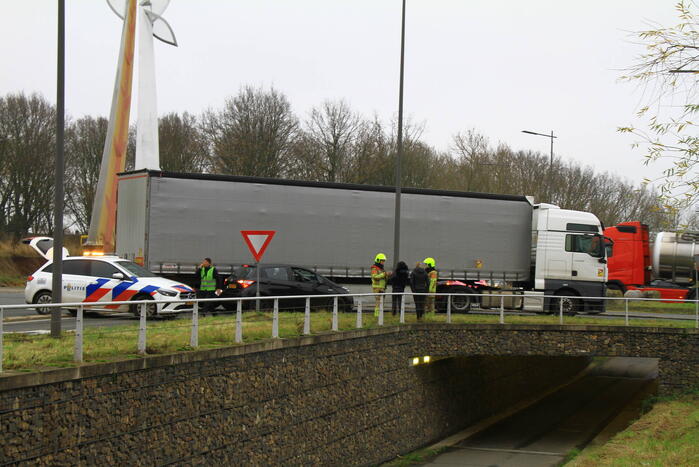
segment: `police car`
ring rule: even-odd
[[[116,256],[100,256],[96,257],[68,256],[68,252],[64,248],[62,268],[62,303],[86,303],[90,310],[111,311],[129,311],[139,316],[138,306],[126,302],[138,300],[164,300],[172,303],[148,304],[146,308],[147,316],[166,315],[193,310],[192,302],[181,301],[195,299],[195,291],[184,284],[160,277],[137,264]],[[25,289],[25,303],[40,305],[52,302],[52,278],[53,264],[51,260],[53,251],[53,240],[48,237],[36,237],[24,240],[49,261],[28,277]],[[52,308],[37,306],[36,311],[40,314],[49,314]],[[124,301],[125,305],[109,305],[99,306],[101,302],[113,301]],[[69,310],[72,314],[76,314],[77,310]]]

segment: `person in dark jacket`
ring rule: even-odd
[[[424,308],[426,296],[425,295],[429,289],[429,277],[422,263],[418,262],[410,275],[410,286],[413,293],[413,298],[415,303],[417,319],[421,319],[424,313]]]
[[[203,262],[199,266],[195,272],[196,281],[198,282],[197,293],[197,298],[214,298],[218,296],[222,293],[222,278],[218,273],[217,269],[213,266],[211,258],[204,258]],[[214,309],[218,306],[215,302],[203,302],[200,307],[201,315],[205,316],[207,312],[215,315]]]
[[[409,281],[409,270],[406,263],[400,260],[397,265],[391,279],[392,289],[392,293],[403,293]],[[400,310],[401,302],[401,295],[392,295],[392,313],[394,317]]]

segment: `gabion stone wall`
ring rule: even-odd
[[[39,465],[112,464],[146,465],[174,463],[184,465],[278,464],[287,465],[372,465],[433,442],[529,397],[568,380],[584,368],[594,355],[622,355],[660,358],[661,386],[670,392],[697,383],[697,332],[619,328],[508,326],[414,325],[332,334],[164,356],[21,375],[0,377],[0,463],[28,462]],[[431,355],[432,363],[410,366],[410,357]]]

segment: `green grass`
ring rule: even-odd
[[[26,276],[13,273],[10,270],[5,272],[0,272],[0,287],[23,287],[26,282]]]
[[[3,366],[5,370],[22,370],[52,367],[73,366],[74,333],[65,331],[59,340],[45,335],[6,334],[4,340],[4,359]],[[84,330],[84,362],[107,362],[138,357],[137,348],[138,324],[134,322],[128,325],[111,327],[89,327]],[[191,320],[186,319],[152,321],[148,323],[147,340],[147,354],[161,354],[192,350],[190,343]],[[235,314],[201,318],[199,325],[199,349],[206,349],[233,346],[235,333]],[[271,312],[245,312],[243,318],[243,336],[245,344],[270,339],[272,329]],[[279,333],[281,338],[297,337],[303,334],[303,313],[285,312],[280,314]],[[602,319],[583,316],[569,317],[564,315],[564,324],[586,325],[591,324],[610,326],[624,326],[624,319]],[[506,324],[559,324],[559,316],[525,316],[505,315]],[[452,323],[482,324],[495,324],[499,322],[499,315],[482,315],[456,314],[452,316]],[[326,311],[312,312],[311,329],[313,334],[331,331],[332,314]],[[630,319],[630,325],[639,326],[693,328],[694,321],[640,320]],[[339,330],[355,330],[356,313],[339,313]],[[366,312],[363,316],[363,328],[378,328],[377,318]],[[386,313],[383,325],[388,326],[399,324],[399,318]],[[445,322],[447,317],[443,314],[426,317],[424,322]],[[414,314],[407,314],[406,323],[416,323]]]
[[[576,456],[566,466],[571,467],[616,466],[620,467],[653,466],[699,466],[699,391],[688,394],[658,400],[649,412],[640,417],[637,421],[604,445],[586,450]]]
[[[629,299],[629,312],[665,313],[688,314],[695,314],[696,311],[694,303],[684,303],[680,302],[674,303],[664,303],[660,301],[640,301]],[[606,310],[616,312],[625,310],[625,304],[623,300],[609,300],[607,303]]]

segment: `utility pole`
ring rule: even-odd
[[[403,137],[402,133],[403,127],[403,94],[404,72],[404,57],[405,35],[405,14],[406,0],[402,0],[401,40],[400,55],[399,94],[398,126],[397,135],[396,167],[395,174],[395,201],[394,224],[394,249],[393,258],[394,270],[399,260],[400,252],[400,230],[401,208],[401,164],[403,149]]]
[[[65,95],[64,91],[65,65],[65,0],[58,0],[57,71],[57,85],[56,150],[55,163],[54,212],[53,264],[52,279],[52,303],[60,303],[62,299],[62,270],[63,248],[64,166],[64,135]],[[61,334],[61,321],[62,309],[57,307],[51,309],[51,337],[60,338]]]

